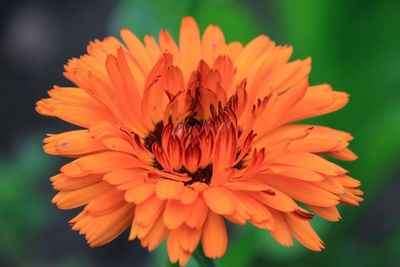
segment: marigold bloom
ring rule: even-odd
[[[225,220],[242,225],[248,221],[257,227],[268,230],[281,245],[293,246],[292,235],[309,249],[318,251],[325,246],[309,224],[314,214],[296,204],[302,202],[314,213],[330,221],[338,221],[340,216],[335,206],[339,204],[357,205],[361,200],[360,182],[348,176],[346,170],[327,160],[322,154],[341,160],[353,160],[357,157],[347,148],[352,135],[326,127],[291,123],[299,120],[332,112],[341,108],[349,101],[346,93],[333,91],[329,85],[308,86],[311,59],[288,62],[293,48],[286,46],[278,46],[266,36],[259,36],[244,47],[238,42],[226,43],[222,31],[217,26],[209,25],[201,38],[196,22],[190,16],[182,20],[178,46],[166,31],[160,31],[158,44],[151,35],[144,36],[144,44],[126,28],[120,32],[125,45],[112,37],[90,43],[87,49],[88,54],[71,60],[66,64],[64,75],[78,87],[56,87],[49,91],[50,98],[39,100],[36,110],[43,115],[55,116],[85,129],[50,135],[45,140],[44,152],[76,158],[61,168],[61,173],[51,178],[54,188],[59,191],[52,201],[61,209],[70,209],[85,206],[80,214],[69,222],[73,229],[85,235],[90,246],[101,246],[113,240],[130,226],[130,239],[139,238],[142,245],[152,251],[166,238],[169,260],[185,265],[201,240],[205,255],[211,258],[222,257],[227,247]]]

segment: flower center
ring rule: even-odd
[[[149,133],[149,134],[144,140],[144,144],[145,148],[151,152],[152,152],[152,144],[156,142],[160,147],[161,145],[161,138],[162,132],[164,128],[162,120],[155,125],[155,129]]]
[[[162,121],[155,124],[154,130],[150,132],[144,140],[144,147],[154,154],[154,159],[153,166],[160,170],[164,170],[187,174],[192,179],[183,184],[188,185],[197,182],[209,184],[213,173],[212,157],[213,145],[215,137],[215,131],[211,122],[206,122],[207,126],[203,127],[204,122],[198,120],[193,117],[187,117],[183,124],[179,124],[174,128],[171,123],[165,126]]]
[[[199,182],[209,184],[211,181],[212,173],[213,171],[212,164],[210,164],[205,167],[206,168],[201,168],[196,171],[195,173],[191,173],[184,169],[183,168],[182,172],[186,172],[192,179],[192,180],[185,182],[184,185],[189,185],[194,183],[195,182]]]

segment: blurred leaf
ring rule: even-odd
[[[247,42],[260,33],[254,18],[244,4],[234,1],[193,1],[178,0],[164,1],[160,0],[138,1],[123,0],[115,12],[111,21],[110,30],[113,35],[118,36],[120,28],[128,28],[140,38],[147,34],[152,34],[157,37],[160,30],[164,29],[168,30],[173,37],[178,41],[178,33],[182,17],[190,15],[194,17],[198,23],[201,31],[210,24],[215,24],[220,26],[226,35],[227,40],[237,40]]]
[[[41,191],[38,187],[38,179],[45,178],[46,168],[52,164],[50,158],[41,151],[41,137],[35,136],[31,136],[24,141],[17,150],[16,156],[5,158],[3,154],[0,161],[0,171],[1,175],[0,184],[0,233],[1,237],[0,242],[0,254],[4,254],[8,256],[10,261],[18,261],[24,259],[19,256],[28,249],[30,244],[29,240],[35,236],[35,232],[46,227],[48,220],[48,214],[45,207],[49,207],[48,200],[37,193]]]
[[[180,22],[183,16],[186,15],[191,5],[191,1],[179,0],[162,1],[158,0],[140,1],[135,1],[123,0],[116,10],[111,21],[110,28],[111,26],[111,34],[118,36],[121,28],[127,28],[129,29],[140,38],[143,38],[145,34],[152,34],[157,37],[160,30],[165,29],[169,31],[172,36],[176,37],[179,29]]]
[[[251,14],[249,9],[243,4],[239,2],[217,2],[205,1],[197,6],[196,11],[193,15],[200,26],[201,30],[203,30],[210,24],[218,25],[224,33],[227,41],[241,41],[244,45],[261,33],[259,27],[255,21],[255,17]]]

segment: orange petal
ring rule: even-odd
[[[165,201],[158,199],[158,198],[154,193],[151,197],[136,206],[135,210],[135,214],[134,223],[135,223],[146,226],[147,225],[152,225],[156,220],[159,216],[160,214],[163,210],[165,205]]]
[[[220,128],[217,134],[214,150],[214,159],[213,174],[217,174],[226,168],[230,168],[234,161],[236,155],[237,147],[237,140],[236,131],[232,123],[224,123]],[[222,181],[216,177],[213,176],[212,183],[215,184],[220,184]]]
[[[298,241],[311,250],[317,251],[321,251],[322,248],[325,248],[325,245],[318,236],[312,228],[309,222],[305,220],[298,219],[296,216],[289,213],[285,213],[287,214],[284,214],[286,220],[290,228],[292,233]]]
[[[202,236],[202,245],[204,253],[207,257],[215,259],[215,258],[223,256],[226,250],[227,246],[227,234],[225,224],[223,217],[214,213],[210,211],[204,226]]]
[[[232,197],[230,195],[230,191],[220,186],[212,186],[203,192],[203,196],[205,201],[210,209],[214,212],[218,214],[228,215],[233,213],[235,208],[234,205]]]
[[[180,245],[181,249],[187,252],[192,253],[193,253],[195,249],[196,249],[201,236],[202,230],[202,229],[191,228],[184,224],[179,228],[178,236],[179,236]]]
[[[151,224],[146,225],[142,225],[135,222],[135,220],[133,220],[129,236],[129,240],[133,240],[137,238],[141,240],[142,239],[150,232],[156,222],[157,218],[151,222]]]
[[[163,53],[169,53],[173,55],[174,57],[174,64],[180,66],[179,61],[180,63],[180,57],[179,50],[175,42],[168,32],[169,31],[163,30],[161,30],[159,34],[159,39],[160,47]]]
[[[155,189],[155,185],[153,184],[141,184],[125,192],[125,199],[127,202],[131,202],[136,204],[140,204],[141,203],[147,199],[154,193]]]
[[[243,193],[235,192],[235,196],[238,200],[242,204],[244,208],[246,213],[251,217],[250,221],[254,224],[266,223],[263,228],[273,229],[275,227],[273,218],[267,206],[261,201],[254,197],[255,193]]]
[[[256,136],[255,141],[254,139],[253,145],[258,148],[264,147],[268,145],[279,144],[279,143],[292,141],[303,138],[310,134],[310,130],[314,127],[310,125],[286,124],[281,126],[277,128],[272,131],[260,136]]]
[[[261,57],[261,55],[267,51],[269,47],[271,47],[274,45],[267,36],[261,35],[254,39],[244,47],[238,55],[235,61],[235,66],[237,70],[234,81],[234,85],[240,82],[246,77],[249,70],[252,65],[257,59]]]
[[[274,160],[275,163],[290,165],[305,168],[321,173],[329,175],[341,175],[346,173],[347,171],[339,166],[326,160],[323,158],[314,154],[305,152],[293,152],[291,153],[286,153],[280,157]]]
[[[348,144],[348,141],[354,139],[350,134],[325,127],[317,126],[311,126],[308,131],[308,134],[303,138],[298,139],[294,140],[289,144],[288,149],[293,150],[311,152],[331,152],[339,150],[345,149]],[[297,127],[307,127],[305,125]]]
[[[357,180],[346,175],[342,175],[340,176],[336,176],[335,179],[339,181],[343,186],[348,187],[357,187],[361,185],[361,182]]]
[[[181,192],[185,185],[181,182],[177,182],[170,180],[164,179],[156,183],[156,192],[157,196],[161,199],[170,199],[174,198]]]
[[[85,176],[76,178],[77,177],[69,177],[61,173],[57,175],[50,178],[50,179],[53,183],[52,182],[53,187],[55,190],[64,191],[68,191],[75,190],[94,184],[98,182],[102,179],[102,175],[97,175],[99,174]]]
[[[270,186],[266,185],[265,184],[265,183],[258,181],[254,179],[250,180],[251,179],[247,179],[243,181],[230,181],[224,185],[227,188],[231,190],[252,191],[261,191],[270,189]]]
[[[143,90],[140,86],[139,82],[142,83],[141,81],[144,80],[144,76],[142,72],[128,65],[133,63],[129,59],[129,52],[124,49],[120,48],[117,55],[117,63],[118,71],[120,74],[122,82],[125,88],[125,93],[127,96],[127,102],[131,103],[131,107],[135,112],[135,114],[130,114],[135,116],[135,119],[140,119],[138,115],[139,113],[141,103],[140,98]]]
[[[272,46],[270,52],[264,54],[260,59],[256,61],[252,67],[252,71],[249,75],[248,79],[249,83],[248,89],[250,102],[253,103],[257,99],[262,99],[270,94],[272,87],[268,88],[269,87],[259,86],[269,82],[273,76],[268,76],[270,73],[287,62],[291,56],[293,49],[289,46]]]
[[[308,76],[311,69],[311,58],[308,58],[304,60],[298,60],[282,65],[274,70],[270,75],[265,78],[266,83],[262,85],[268,88],[272,87],[280,93],[284,91],[298,82]]]
[[[198,196],[196,200],[193,202],[192,206],[191,211],[187,217],[185,222],[189,227],[196,228],[201,228],[207,217],[209,209],[208,209],[207,205],[204,201],[202,196]]]
[[[66,156],[84,154],[106,149],[100,141],[93,138],[91,136],[87,130],[77,130],[75,131],[70,131],[55,135],[51,135],[42,141],[47,144],[42,148],[46,153],[56,155],[64,155]]]
[[[143,126],[141,123],[141,118],[132,112],[132,106],[135,106],[134,110],[138,110],[136,106],[139,104],[138,100],[132,99],[132,97],[137,90],[136,85],[133,79],[132,75],[128,77],[122,76],[122,71],[126,71],[130,73],[123,72],[127,75],[131,74],[131,73],[124,57],[123,48],[121,47],[118,51],[119,58],[113,55],[107,56],[106,63],[106,69],[108,77],[111,83],[110,84],[111,87],[104,85],[104,90],[111,91],[106,98],[110,97],[115,98],[113,104],[112,104],[114,112],[117,111],[121,115],[124,122],[129,128],[136,132],[143,132],[147,130]],[[133,85],[133,88],[126,88],[126,77],[129,81],[128,87]],[[116,108],[114,107],[114,103],[116,104]],[[97,81],[96,84],[92,84],[96,87]],[[110,107],[109,103],[106,105]],[[105,99],[102,96],[101,99]]]
[[[275,222],[275,229],[274,229],[270,231],[272,235],[276,240],[279,243],[284,246],[290,247],[293,246],[293,241],[290,228],[284,217],[281,212],[271,209],[271,212],[274,218]]]
[[[345,189],[335,178],[335,176],[325,176],[325,178],[323,181],[317,182],[312,182],[312,184],[317,186],[325,190],[334,194],[341,194],[345,193]]]
[[[338,220],[342,218],[341,217],[336,207],[332,206],[333,207],[321,207],[309,205],[307,205],[309,208],[319,216],[327,220],[332,221],[340,221]]]
[[[279,95],[276,99],[270,98],[266,107],[261,113],[257,114],[257,119],[253,127],[254,132],[261,135],[270,131],[281,125],[286,122],[286,115],[304,96],[308,88],[308,78],[306,78],[301,80],[296,83],[289,89],[283,93]],[[264,116],[267,116],[268,113],[269,119],[267,120],[263,120]],[[273,91],[273,96],[275,96],[277,92]]]
[[[165,75],[166,75],[166,90],[171,93],[175,95],[179,92],[185,90],[184,79],[182,71],[178,68],[174,66],[171,66],[167,71]]]
[[[308,181],[323,181],[324,177],[320,174],[311,170],[302,168],[300,167],[287,166],[279,165],[268,165],[268,169],[269,168],[275,173],[284,176],[301,180]]]
[[[189,204],[193,203],[196,199],[197,198],[199,193],[196,191],[190,188],[186,187],[184,187],[182,191],[181,191],[179,195],[177,195],[176,199],[179,199],[182,203],[186,205]]]
[[[70,209],[78,207],[87,204],[91,200],[100,194],[112,188],[111,186],[104,182],[99,182],[92,185],[75,190],[71,191],[61,191],[52,199],[52,203],[55,203],[59,209]]]
[[[167,250],[170,261],[174,264],[175,263],[178,261],[180,252],[179,239],[179,230],[175,230],[170,232],[167,237]]]
[[[142,247],[147,247],[150,252],[157,248],[162,242],[164,240],[168,233],[168,231],[164,224],[161,215],[146,236],[141,239],[141,243]]]
[[[146,75],[150,71],[152,64],[145,47],[141,41],[131,32],[127,29],[122,29],[120,33],[123,40],[138,62],[140,66],[143,70]]]
[[[126,203],[124,200],[124,193],[125,192],[113,189],[108,191],[104,192],[96,197],[92,200],[89,203],[85,208],[86,211],[91,215],[98,216],[108,214],[121,207]]]
[[[36,111],[42,115],[59,117],[61,119],[68,122],[82,127],[87,128],[96,123],[103,121],[108,121],[114,124],[115,120],[109,111],[95,103],[90,105],[86,105],[77,101],[75,102],[61,102],[55,101],[51,98],[47,99],[43,99],[37,102]]]
[[[308,182],[304,182],[299,180],[288,178],[281,176],[268,175],[265,179],[267,183],[290,196],[295,199],[304,203],[313,205],[317,206],[326,207],[337,205],[339,202],[339,198],[335,195],[320,188]]]
[[[184,160],[185,168],[191,173],[195,173],[198,169],[200,163],[201,157],[201,150],[199,146],[200,145],[194,144],[195,145],[190,144],[189,145],[186,149],[186,150],[184,154],[185,162]]]
[[[243,46],[240,42],[236,41],[235,42],[231,42],[227,45],[226,50],[226,52],[228,55],[232,60],[236,60],[236,59],[241,52],[243,48]]]
[[[124,152],[130,154],[136,154],[137,152],[132,147],[130,143],[120,138],[109,138],[102,141],[102,142],[108,149],[116,151]]]
[[[336,159],[342,160],[345,161],[352,161],[357,159],[358,158],[350,149],[346,148],[336,151],[327,152],[323,153],[325,154]]]
[[[179,37],[179,44],[181,53],[181,57],[183,69],[184,76],[187,81],[191,72],[194,71],[201,57],[200,34],[197,24],[192,17],[184,17],[182,20]]]
[[[221,75],[221,86],[225,91],[227,94],[233,82],[234,72],[233,63],[230,57],[226,56],[227,55],[222,55],[217,58],[214,63],[214,67]],[[245,99],[239,99],[243,101]]]
[[[152,35],[145,35],[144,40],[145,46],[149,56],[151,62],[156,62],[161,53],[160,52],[160,48],[159,48],[157,43]]]
[[[91,247],[101,246],[111,241],[120,235],[130,225],[134,212],[134,207],[130,204],[128,204],[113,212],[106,215],[97,217],[95,216],[92,223],[87,231],[86,236],[87,240]]]
[[[357,206],[359,206],[359,202],[363,201],[363,198],[359,197],[352,193],[348,191],[345,192],[345,193],[339,196],[340,198],[340,202],[343,204]]]
[[[331,87],[326,84],[321,85],[308,87],[309,88],[305,96],[287,115],[288,121],[295,121],[317,116],[335,111],[340,109],[346,105],[348,101],[349,95],[345,93],[341,92],[333,91]]]
[[[180,202],[181,201],[175,200],[168,200],[163,215],[163,220],[168,229],[175,229],[179,227],[185,220],[188,216],[191,210],[192,206],[193,205],[185,205]]]
[[[118,185],[134,181],[143,182],[144,182],[147,177],[148,173],[148,171],[138,168],[133,168],[131,169],[125,169],[117,170],[109,172],[104,175],[103,179],[112,185]]]
[[[266,190],[267,193],[262,192],[254,195],[257,199],[266,205],[277,210],[282,211],[288,212],[296,210],[298,207],[295,201],[287,195],[278,190],[272,188],[268,190]]]
[[[189,260],[191,256],[191,253],[189,253],[183,250],[181,250],[179,256],[179,265],[181,266],[185,266]]]
[[[213,65],[217,52],[223,50],[225,45],[225,38],[223,33],[219,27],[213,25],[209,25],[205,30],[202,37],[201,45],[202,53],[202,57],[209,66]]]
[[[103,152],[79,158],[80,159],[75,160],[70,163],[63,166],[60,170],[66,175],[74,177],[79,176],[83,176],[89,174],[103,173],[108,172],[113,170],[129,168],[136,167],[141,167],[144,165],[138,159],[130,155],[124,153],[118,152]]]

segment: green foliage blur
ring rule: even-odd
[[[338,112],[309,120],[308,123],[323,125],[350,132],[355,138],[349,147],[359,156],[358,161],[340,164],[350,170],[352,177],[361,180],[365,198],[360,207],[339,207],[343,219],[339,222],[328,222],[315,217],[311,223],[328,247],[322,252],[308,251],[296,241],[293,248],[280,247],[269,233],[251,226],[231,226],[227,252],[223,258],[216,260],[216,265],[222,267],[247,266],[365,266],[400,266],[400,168],[398,164],[400,157],[400,1],[290,0],[271,1],[265,0],[239,1],[231,0],[149,0],[145,1],[119,0],[108,22],[109,35],[118,36],[121,28],[127,27],[141,38],[148,33],[158,36],[159,29],[167,29],[176,40],[182,16],[194,16],[202,32],[209,23],[219,25],[225,34],[227,41],[237,40],[245,44],[260,34],[265,34],[278,43],[292,45],[294,49],[292,59],[312,58],[311,85],[330,83],[335,90],[348,92],[351,96],[349,104]],[[39,234],[51,223],[60,223],[49,196],[37,193],[44,190],[38,187],[49,187],[48,176],[53,174],[47,170],[56,164],[52,157],[45,155],[40,148],[43,130],[28,134],[13,155],[6,155],[0,151],[0,255],[11,266],[39,266],[34,263],[28,265],[23,256],[38,242]],[[151,266],[165,266],[167,259],[165,244],[151,254]],[[57,262],[56,266],[93,266],[78,259],[64,262]],[[187,266],[198,266],[192,258]]]

